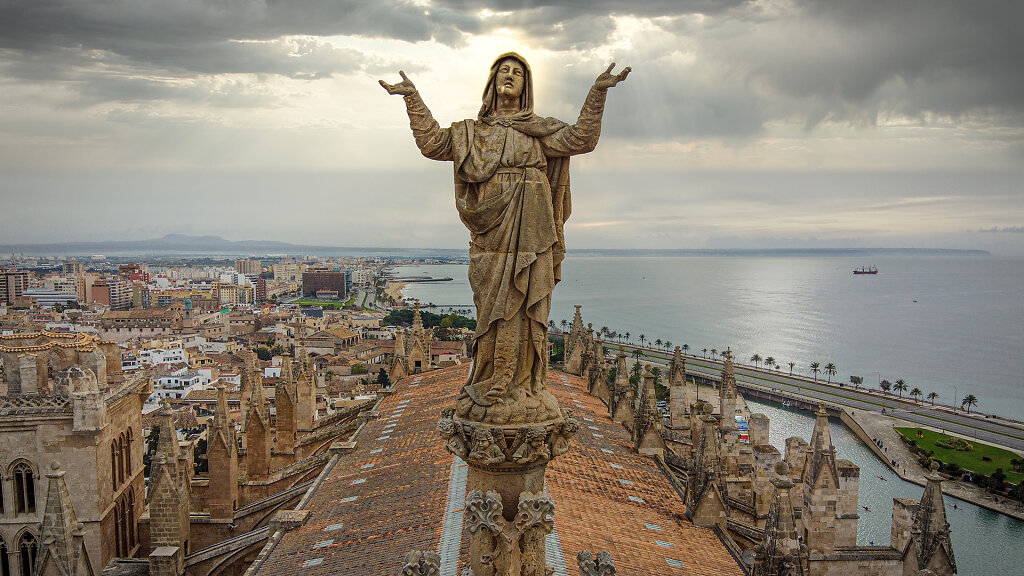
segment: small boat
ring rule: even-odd
[[[880,480],[887,481],[887,478],[886,478],[882,476],[878,476],[878,477]]]
[[[873,275],[878,273],[877,267],[873,266],[867,267],[862,266],[861,268],[853,270],[853,274],[858,275],[862,275],[866,274]]]
[[[863,506],[864,510],[869,512],[872,510],[869,507],[865,506]]]

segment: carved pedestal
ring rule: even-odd
[[[454,419],[452,410],[442,413],[439,430],[448,450],[466,461],[470,467],[466,505],[465,525],[471,536],[471,568],[474,576],[544,576],[547,572],[545,561],[545,537],[553,530],[554,504],[544,488],[544,475],[547,463],[568,450],[570,437],[580,428],[570,410],[562,410],[560,419],[542,425],[528,426],[494,426]]]
[[[580,428],[569,409],[561,409],[559,418],[549,422],[526,426],[499,426],[456,419],[454,409],[442,411],[439,430],[447,449],[467,462],[469,469],[464,525],[470,536],[470,566],[460,576],[550,576],[554,569],[546,564],[545,538],[554,528],[555,504],[545,489],[544,478],[547,463],[568,451],[570,439]],[[437,553],[414,550],[407,555],[403,571],[405,576],[424,576],[438,574],[440,559]],[[615,576],[615,566],[607,552],[601,552],[596,557],[588,551],[581,551],[577,559],[581,575],[586,576]]]

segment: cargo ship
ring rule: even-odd
[[[861,268],[853,270],[853,274],[857,275],[868,274],[874,275],[878,273],[877,268],[873,266],[867,267],[862,266]]]

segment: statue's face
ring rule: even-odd
[[[502,61],[499,65],[498,71],[495,80],[497,93],[504,98],[513,99],[518,99],[523,92],[525,81],[525,71],[521,63],[514,59],[509,58]]]

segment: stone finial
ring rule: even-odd
[[[775,473],[779,476],[788,478],[790,474],[790,468],[789,464],[784,461],[779,461],[774,468]]]
[[[432,551],[425,551],[413,550],[406,555],[405,562],[402,573],[403,576],[437,576],[440,572],[440,556],[436,553]]]
[[[611,554],[606,551],[599,552],[596,556],[588,550],[583,550],[577,556],[578,565],[582,576],[615,576],[617,572]]]

